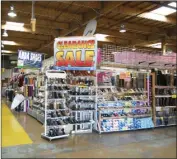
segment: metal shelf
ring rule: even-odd
[[[52,140],[62,138],[69,137],[69,134],[62,135],[58,136],[50,137],[49,136],[44,134],[43,132],[41,135],[41,136],[51,141]]]
[[[168,97],[166,98],[171,97],[173,96],[171,95],[155,95],[156,98],[164,97]]]
[[[152,115],[137,115],[133,116],[128,116],[114,117],[101,117],[101,120],[106,119],[116,119],[129,118],[133,118],[146,117],[152,117]]]
[[[156,85],[155,88],[164,89],[175,89],[177,87],[173,86],[160,86]]]
[[[133,107],[117,107],[119,106],[115,107],[117,106],[114,107],[110,106],[112,107],[107,106],[103,107],[101,106],[97,108],[101,108],[101,110],[112,110],[116,109],[114,110],[125,109],[153,109],[150,107],[135,107],[137,106]]]

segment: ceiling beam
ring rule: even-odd
[[[9,41],[13,41],[18,45],[30,46],[34,46],[41,45],[45,43],[45,41],[41,41],[32,39],[19,38],[13,37],[8,37],[10,36],[6,37],[2,37],[2,39],[0,40],[4,41],[2,40]]]
[[[64,36],[63,37],[68,35],[71,34],[79,29],[83,28],[90,20],[99,18],[100,17],[103,15],[108,13],[123,3],[125,2],[114,3],[116,2],[110,2],[109,5],[103,5],[103,7],[100,11],[100,12],[99,16],[98,13],[94,12],[93,10],[84,14],[83,16],[83,20],[82,23],[79,23],[78,26],[74,26],[74,27],[69,29],[69,31],[62,31],[60,32],[60,36]],[[38,49],[36,50],[41,50],[45,47],[51,46],[52,45],[54,40],[50,40],[52,41],[48,43],[42,47],[41,47]]]
[[[130,32],[120,33],[119,30],[112,30],[100,28],[97,28],[96,33],[105,34],[116,37],[120,38],[118,37],[122,37],[121,38],[132,40],[130,39],[135,39],[143,41],[146,41],[147,40],[147,36],[141,34],[131,33]]]
[[[150,14],[149,13],[149,12],[142,13],[142,10],[137,8],[133,8],[126,6],[120,6],[118,7],[111,12],[117,13],[133,16],[142,17],[140,18],[150,19],[156,21],[158,21],[171,24],[176,25],[176,19],[174,18],[162,16],[161,17],[159,20],[157,17],[153,16]]]
[[[35,34],[46,35],[52,35],[54,37],[58,37],[59,33],[59,31],[46,28],[36,27],[36,29]],[[7,26],[3,24],[1,28],[2,29],[11,30],[12,31],[23,32],[32,33],[33,35],[32,29],[31,31],[31,26],[27,25],[26,25],[21,29],[22,28],[18,28],[20,29],[16,28],[15,31],[13,27],[7,27]]]
[[[51,20],[45,20],[37,18],[36,21],[36,26],[43,27],[43,28],[58,29],[69,29],[69,24],[67,23],[58,22]],[[29,15],[23,16],[25,15],[17,14],[19,15],[15,18],[12,18],[8,16],[5,13],[3,16],[2,14],[1,20],[4,24],[7,21],[15,22],[19,23],[23,23],[28,24],[30,25],[31,21],[31,17]]]
[[[62,16],[68,19],[76,19],[81,21],[82,19],[82,15],[73,13],[65,12],[64,10],[60,9],[61,10],[53,9],[49,8],[40,6],[39,5],[35,5],[35,15],[38,16],[42,17],[46,17],[50,19],[55,19],[56,15],[57,17],[59,13],[62,13]],[[13,2],[13,4],[17,13],[20,12],[24,14],[31,14],[32,4],[28,3],[21,3],[20,1],[18,2]],[[10,3],[5,2],[1,2],[3,3],[1,4],[3,9],[5,10],[9,10],[10,6]]]
[[[165,31],[166,30],[156,27],[157,28],[152,28],[152,26],[150,26],[139,24],[127,22],[124,23],[124,24],[127,30],[134,31],[141,33],[145,33],[146,34],[154,32],[156,34],[163,35]],[[102,26],[109,27],[109,25],[113,24],[117,21],[116,20],[104,17],[102,19],[101,17],[98,21],[98,25]],[[117,27],[117,25],[114,27],[113,28]],[[121,24],[122,23],[118,24],[121,25]]]
[[[46,42],[51,40],[54,38],[50,35],[46,35],[32,34],[29,32],[19,32],[11,30],[8,30],[8,37],[17,38],[29,39],[30,41],[30,39],[33,40],[45,41]],[[3,32],[2,29],[1,32]]]
[[[71,5],[76,6],[78,6],[86,8],[101,9],[101,2],[99,1],[86,1],[78,2],[80,1],[76,1]],[[69,3],[71,2],[67,1],[60,1],[60,3],[70,4]]]

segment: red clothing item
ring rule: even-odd
[[[24,75],[21,74],[18,78],[18,86],[21,87],[23,86],[24,79]]]

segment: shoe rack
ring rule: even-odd
[[[153,119],[155,127],[171,126],[176,125],[176,111],[177,105],[176,94],[177,96],[176,88],[174,80],[174,71],[169,71],[168,74],[162,74],[160,78],[159,78],[155,72],[151,73],[152,83],[152,96],[153,114]]]
[[[96,97],[95,86],[96,80],[94,71],[69,71],[67,72],[68,78],[68,83],[70,86],[69,97],[67,102],[68,104],[68,106],[71,112],[71,116],[75,117],[74,118],[73,129],[72,133],[74,134],[83,133],[91,133],[93,128],[94,119],[96,103],[95,99]]]
[[[108,75],[108,77],[104,77],[105,80],[106,78],[106,82],[103,80],[98,79],[97,92],[97,111],[98,113],[97,130],[101,135],[101,133],[118,131],[134,130],[141,129],[153,128],[154,126],[152,120],[152,108],[149,103],[149,77],[147,72],[144,76],[144,88],[124,88],[126,87],[120,85],[121,81],[117,79],[117,73],[110,70],[107,74],[107,75],[105,74],[105,70],[99,70],[97,73],[97,77],[100,78],[100,73],[104,72],[105,76],[107,76]],[[120,82],[115,82],[115,81],[119,81]]]
[[[38,74],[36,78],[35,77],[34,86],[34,92],[33,101],[31,105],[29,107],[27,113],[31,116],[37,120],[41,123],[44,124],[44,120],[45,108],[45,103],[44,99],[45,95],[44,82],[44,75],[42,74]]]
[[[45,131],[40,135],[43,137],[50,140],[62,138],[70,136],[69,135],[70,130],[67,129],[70,127],[69,122],[71,117],[68,109],[66,106],[66,97],[68,93],[69,88],[67,83],[66,82],[66,72],[62,71],[52,70],[48,70],[47,72],[46,70],[45,89],[45,121],[44,125]]]

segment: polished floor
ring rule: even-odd
[[[31,117],[23,113],[12,112],[6,107],[8,106],[4,104],[2,108],[2,158],[176,158],[176,127],[171,127],[154,129],[137,131],[133,131],[117,133],[109,133],[100,135],[96,133],[79,135],[71,136],[68,138],[56,140],[50,142],[44,139],[40,136],[44,129],[41,124]],[[12,131],[14,132],[7,132]]]

